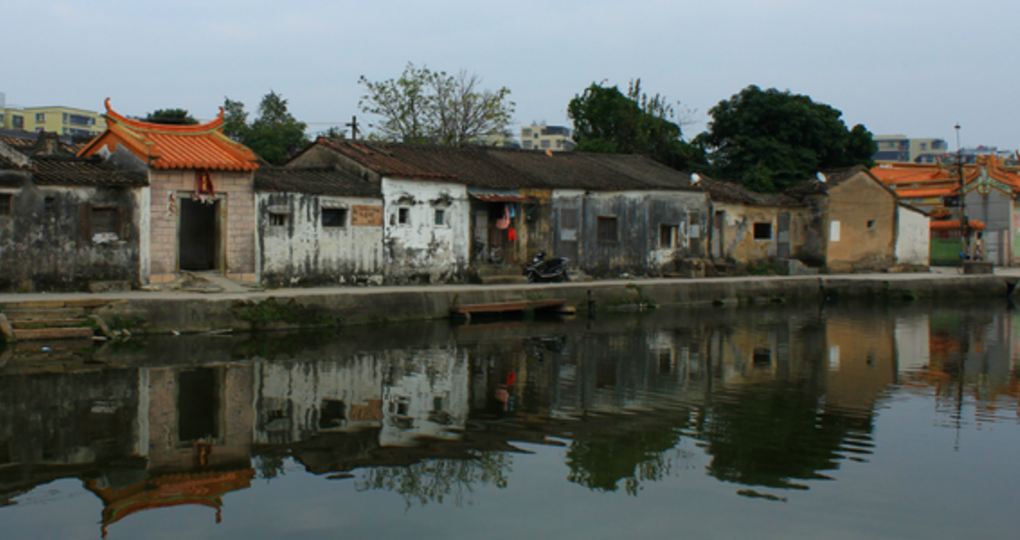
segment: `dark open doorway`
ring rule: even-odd
[[[180,442],[186,442],[201,439],[215,438],[219,436],[218,416],[220,405],[219,377],[216,369],[204,368],[180,371],[178,378],[178,434]]]
[[[194,271],[213,270],[217,268],[217,250],[219,234],[217,218],[220,202],[215,200],[210,205],[194,199],[182,198],[179,228],[179,253],[180,269]]]

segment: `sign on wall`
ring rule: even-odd
[[[351,222],[353,226],[383,226],[383,214],[381,206],[357,205],[352,206],[352,217]]]

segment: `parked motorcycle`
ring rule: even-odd
[[[569,259],[562,257],[553,258],[546,260],[546,254],[543,252],[538,252],[529,265],[525,266],[523,274],[528,278],[529,282],[560,282],[569,281],[567,270]]]

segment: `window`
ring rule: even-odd
[[[341,400],[324,399],[320,408],[319,429],[322,430],[333,429],[343,427],[346,416],[346,404]]]
[[[12,205],[13,195],[9,194],[0,194],[0,215],[10,215],[12,212]]]
[[[445,225],[445,209],[435,209],[434,218],[434,224],[440,226]]]
[[[46,117],[45,113],[36,113],[35,118],[36,123],[43,123],[46,121]]]
[[[269,217],[269,222],[270,226],[285,226],[287,223],[287,215],[278,213],[271,213]]]
[[[54,197],[44,197],[44,213],[51,214],[55,212],[55,206],[56,206]]]
[[[529,128],[523,128],[522,131],[522,137],[531,137],[532,135],[532,130]]]
[[[66,113],[62,113],[62,123],[67,124],[68,122],[68,114]]]
[[[670,349],[659,349],[658,353],[659,375],[669,375],[672,371],[672,355]]]
[[[671,248],[675,247],[675,242],[677,229],[676,225],[661,224],[660,229],[659,248]]]
[[[398,224],[403,225],[410,225],[410,215],[409,208],[398,208]]]
[[[321,220],[323,228],[333,228],[346,227],[348,210],[345,208],[323,208]]]
[[[920,150],[925,151],[927,150],[927,143],[920,143]]]
[[[533,147],[533,142],[530,140],[523,140],[522,143],[524,149],[532,149]]]
[[[601,216],[597,218],[597,233],[598,241],[603,242],[618,242],[617,217],[605,217]]]
[[[17,129],[24,129],[24,117],[19,115],[12,115],[12,128]]]
[[[578,229],[579,213],[577,209],[562,209],[560,212],[560,229]]]
[[[112,235],[116,236],[118,232],[118,213],[116,208],[92,208],[91,217],[91,230],[93,237],[100,235]]]
[[[546,149],[552,148],[551,147],[551,141],[547,139],[545,139],[540,141],[541,148]]]
[[[752,362],[754,366],[758,367],[769,366],[771,363],[771,351],[768,349],[754,349],[752,357]]]
[[[867,223],[867,228],[869,229],[873,229],[875,224],[875,220],[868,220]]]
[[[772,238],[772,227],[771,223],[754,223],[753,230],[753,238],[756,240],[768,240]]]

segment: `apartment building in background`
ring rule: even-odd
[[[79,135],[94,136],[104,131],[106,127],[106,120],[99,112],[63,106],[17,107],[7,106],[4,94],[0,92],[0,128],[22,130],[32,132],[46,131],[69,136]]]
[[[877,145],[877,151],[873,156],[873,160],[881,162],[921,163],[935,163],[938,158],[945,155],[949,150],[945,140],[936,138],[909,138],[904,135],[877,135],[873,137]]]
[[[567,151],[572,150],[575,144],[571,137],[571,131],[569,127],[559,126],[532,125],[521,127],[521,148],[526,149],[561,151]]]

